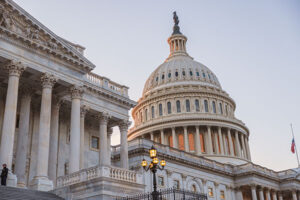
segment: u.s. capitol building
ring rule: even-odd
[[[153,145],[157,148],[159,157],[165,159],[167,163],[165,170],[157,172],[158,189],[174,187],[207,194],[208,199],[248,200],[300,200],[300,182],[298,169],[290,169],[278,172],[252,163],[249,142],[250,131],[243,122],[235,117],[236,103],[223,89],[216,75],[206,66],[196,61],[186,51],[187,39],[180,31],[177,16],[173,15],[175,23],[172,34],[168,39],[170,53],[166,60],[151,74],[145,84],[142,96],[137,103],[128,97],[128,87],[91,72],[96,66],[84,57],[84,48],[58,36],[25,11],[11,0],[0,0],[0,7],[0,164],[6,163],[11,170],[8,177],[8,186],[52,192],[65,199],[108,199],[152,191],[152,178],[150,172],[145,172],[140,164],[143,159],[150,160],[148,150]],[[120,128],[120,145],[111,147],[111,135],[115,126]],[[129,111],[132,107],[133,127],[129,129]]]

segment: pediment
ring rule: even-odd
[[[81,70],[86,72],[90,71],[96,67],[88,60],[88,59],[84,57],[82,53],[75,48],[71,43],[56,35],[50,30],[29,14],[14,2],[11,0],[0,0],[0,34],[5,36],[12,37],[16,40],[30,47],[38,50],[44,53],[49,54],[64,60],[69,63],[71,63]]]

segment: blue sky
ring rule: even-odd
[[[162,1],[156,0],[151,1],[133,0],[128,1],[106,0],[55,0],[47,1],[25,0],[15,0],[19,5],[58,35],[86,47],[85,55],[97,66],[94,72],[131,87],[129,93],[132,100],[137,100],[141,96],[144,83],[152,71],[165,60],[169,53],[169,48],[166,41],[173,29],[172,12],[176,10],[180,20],[181,32],[188,37],[187,47],[188,53],[198,61],[209,67],[217,76],[224,90],[230,94],[237,104],[236,117],[244,121],[250,130],[250,145],[252,156],[252,160],[256,163],[275,170],[280,170],[297,167],[296,156],[289,151],[292,139],[289,123],[293,123],[296,143],[300,145],[300,89],[300,1],[294,0],[258,0],[246,1],[228,0],[224,1],[216,0],[198,0],[182,1],[166,0]],[[117,132],[113,137],[115,143],[118,139]]]

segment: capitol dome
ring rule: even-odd
[[[138,105],[133,109],[132,114],[134,121],[134,127],[129,130],[128,139],[143,138],[194,154],[225,163],[238,164],[243,164],[251,161],[250,152],[248,141],[249,135],[249,130],[242,121],[237,119],[234,115],[236,105],[234,101],[222,88],[216,75],[206,66],[196,61],[187,53],[186,48],[187,37],[181,33],[178,25],[179,21],[175,13],[174,18],[175,24],[173,28],[173,33],[168,39],[168,43],[170,47],[170,54],[163,64],[157,67],[147,80],[144,86],[142,97],[138,101]]]

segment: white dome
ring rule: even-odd
[[[221,89],[221,86],[216,76],[209,68],[202,64],[198,62],[193,60],[194,59],[187,55],[178,55],[168,59],[155,70],[150,76],[147,80],[144,86],[143,95],[151,91],[158,89],[175,85],[186,85],[184,84],[193,85],[204,85],[216,87]]]

